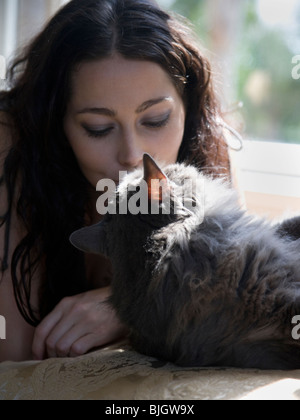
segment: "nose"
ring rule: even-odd
[[[140,141],[133,134],[129,134],[131,135],[124,136],[120,142],[118,153],[118,161],[121,166],[128,170],[137,168],[142,166],[143,158],[144,151]]]

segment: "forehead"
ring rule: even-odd
[[[152,61],[129,60],[118,55],[113,57],[94,61],[81,63],[75,70],[72,75],[72,96],[74,101],[84,101],[87,105],[92,104],[96,101],[104,101],[107,106],[116,101],[120,101],[124,97],[127,102],[129,98],[140,104],[149,99],[163,95],[172,96],[176,101],[181,99],[169,75],[162,67]]]

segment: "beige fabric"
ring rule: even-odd
[[[138,354],[125,344],[120,346],[111,347],[74,359],[52,359],[41,362],[29,362],[15,363],[7,362],[0,364],[0,400],[87,400],[196,400],[281,399],[296,400],[300,399],[300,371],[270,371],[227,369],[199,369],[191,368],[185,369]]]

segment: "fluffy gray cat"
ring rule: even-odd
[[[300,368],[300,343],[292,337],[292,318],[300,313],[300,218],[295,218],[277,226],[251,216],[241,209],[236,192],[222,180],[215,180],[198,172],[194,167],[177,164],[168,166],[162,171],[149,155],[144,155],[144,171],[137,170],[127,176],[119,186],[116,195],[117,208],[123,207],[143,186],[146,180],[148,198],[158,203],[159,214],[140,212],[136,214],[107,214],[101,223],[74,232],[70,239],[73,245],[86,252],[106,254],[111,260],[113,265],[112,294],[110,301],[122,321],[129,326],[131,343],[137,351],[184,366],[225,366],[270,369],[291,369]],[[158,179],[165,182],[166,190],[170,195],[169,211],[164,212],[163,188],[158,189],[151,179]],[[182,188],[186,179],[197,181],[198,189],[191,188],[189,194]],[[185,195],[184,204],[182,198],[183,191]]]

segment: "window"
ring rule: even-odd
[[[218,86],[222,88],[223,108],[229,123],[241,133],[245,139],[242,151],[232,153],[234,162],[238,169],[237,177],[241,188],[245,195],[248,208],[256,213],[274,217],[296,212],[300,213],[300,42],[300,1],[295,0],[159,0],[160,4],[178,12],[192,21],[203,44],[210,51]]]
[[[56,10],[69,0],[0,0],[0,89],[5,89],[5,78],[7,66],[10,60],[12,60],[18,48],[20,48],[38,32],[45,23],[56,11]]]
[[[165,5],[189,18],[194,24],[196,29],[205,46],[211,51],[217,74],[223,85],[224,109],[232,108],[231,104],[243,103],[243,108],[239,110],[241,127],[249,138],[260,140],[276,141],[300,144],[300,128],[299,109],[300,87],[300,4],[299,0],[227,0],[160,0],[161,5]]]
[[[56,11],[56,10],[69,0],[0,0],[0,55],[6,58],[7,61],[14,55],[16,48],[20,47],[26,43],[32,36],[34,36],[45,23]]]
[[[18,0],[0,0],[0,29],[1,27],[0,36],[0,52],[1,56],[7,60],[14,50],[16,46],[17,22],[18,4]]]

